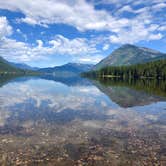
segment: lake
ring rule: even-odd
[[[62,77],[42,76],[40,77],[20,77],[16,78],[4,77],[0,77],[0,165],[31,165],[70,166],[74,165],[101,166],[111,166],[140,166],[144,165],[151,166],[151,165],[162,166],[166,165],[166,82],[152,80],[146,81],[145,80],[137,81],[103,80],[89,80],[85,78],[77,77]]]

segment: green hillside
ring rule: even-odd
[[[7,61],[1,57],[0,58],[0,74],[1,76],[6,75],[10,75],[8,74],[13,75],[26,75],[24,74],[29,75],[35,75],[37,74],[38,76],[39,72],[31,70],[23,69],[22,69],[18,67],[16,67],[11,63]]]
[[[8,73],[15,72],[20,72],[23,70],[18,69],[10,64],[10,63],[1,57],[0,58],[0,73],[10,72]]]

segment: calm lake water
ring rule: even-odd
[[[166,165],[166,82],[150,81],[130,81],[126,82],[115,80],[99,80],[101,81],[90,80],[78,77],[72,78],[59,78],[48,76],[39,77],[0,78],[0,165],[8,166],[15,165],[68,166],[77,165],[84,166],[126,166],[152,166],[150,165],[162,166]]]

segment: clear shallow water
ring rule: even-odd
[[[57,78],[48,76],[44,76],[40,78],[34,77],[27,77],[11,79],[9,78],[1,78],[0,89],[0,165],[80,165],[135,165],[166,165],[166,102],[165,93],[162,88],[162,93],[153,93],[153,91],[146,91],[144,87],[140,88],[134,88],[132,86],[114,83],[105,85],[96,81],[92,81],[81,78]],[[165,87],[164,83],[161,88]]]

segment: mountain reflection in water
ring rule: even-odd
[[[110,97],[110,99],[117,103],[119,105],[126,108],[140,105],[146,105],[154,102],[161,101],[165,101],[166,99],[166,83],[165,81],[149,80],[130,80],[110,79],[98,79],[100,80],[93,81],[94,85],[97,87],[108,96]]]
[[[43,76],[39,77],[25,77],[13,78],[7,77],[0,78],[0,157],[0,165],[80,165],[128,165],[166,165],[166,101],[166,86],[164,82],[157,82],[151,81],[142,83],[137,81],[129,83],[117,80],[97,81],[93,81],[79,77],[66,78],[62,77]]]

